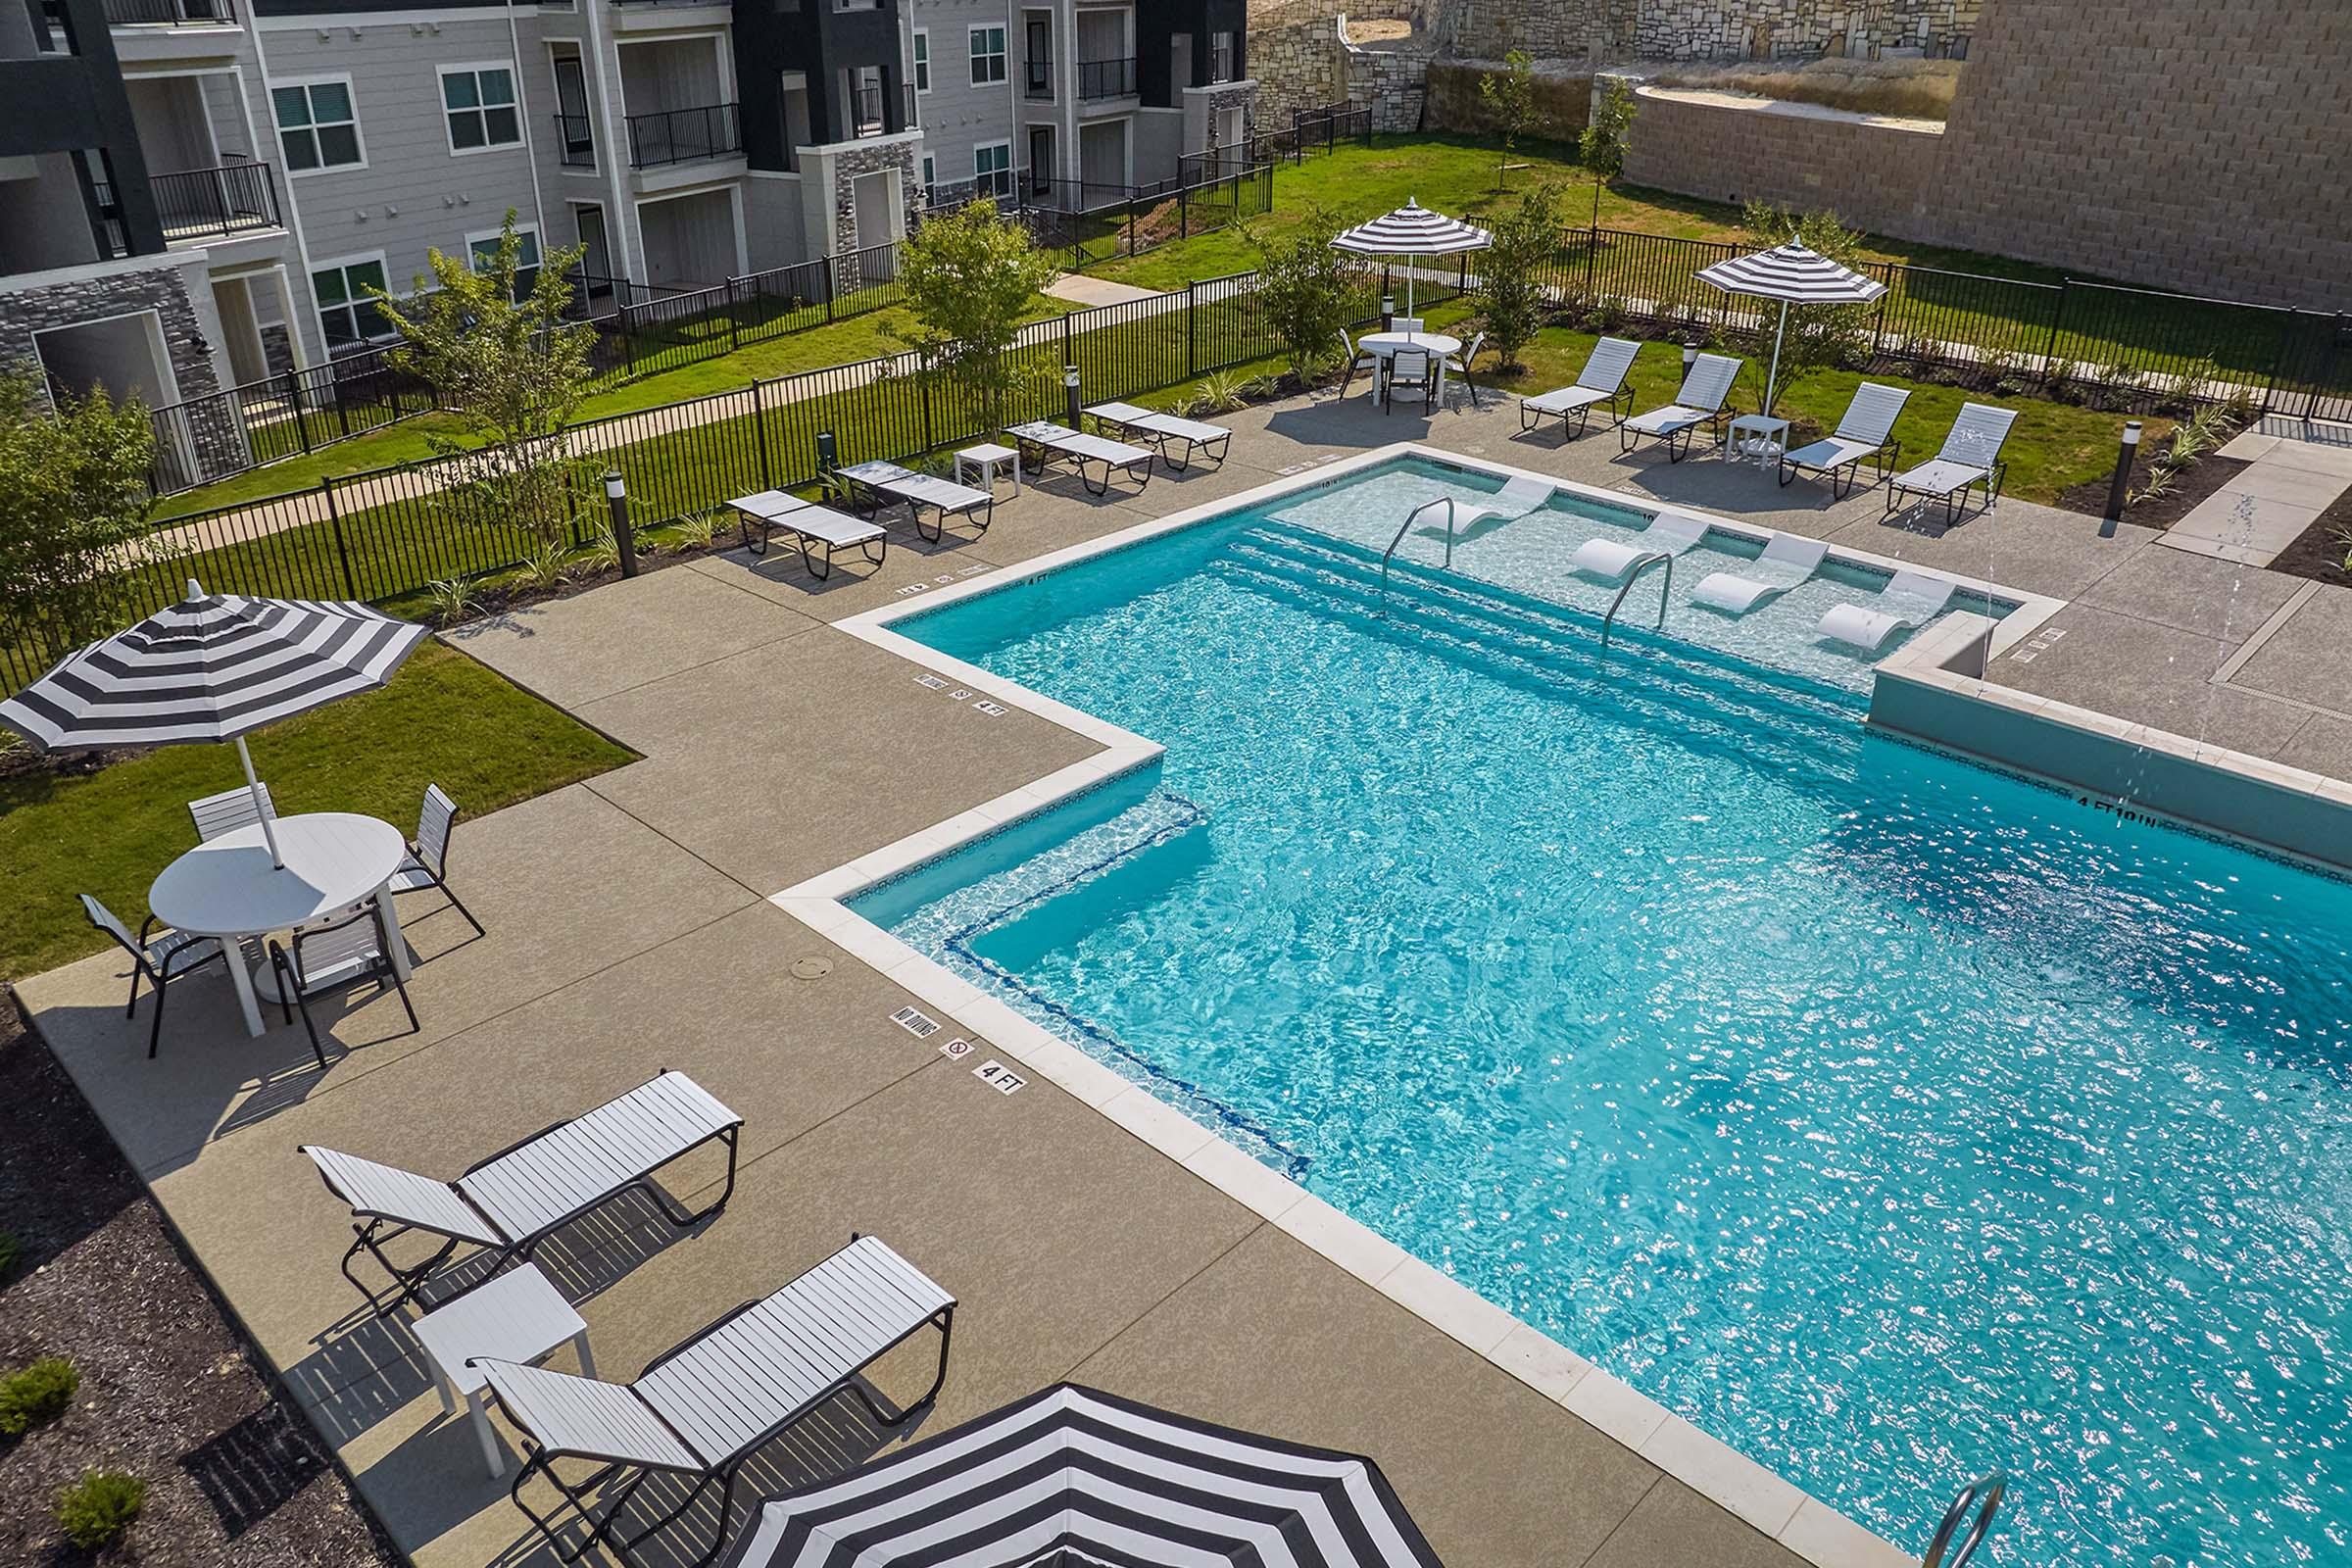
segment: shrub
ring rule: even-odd
[[[1302,381],[1338,342],[1360,298],[1362,272],[1358,261],[1330,247],[1342,225],[1329,211],[1316,205],[1291,231],[1275,236],[1251,229],[1244,232],[1259,257],[1258,309],[1284,343],[1290,371]]]
[[[61,1490],[55,1514],[70,1543],[85,1550],[95,1550],[115,1539],[139,1514],[147,1485],[137,1477],[122,1471],[89,1468],[75,1484]]]
[[[482,605],[473,592],[472,584],[463,576],[434,580],[426,586],[431,617],[437,626],[447,627],[470,618],[481,611]]]
[[[0,1436],[14,1438],[60,1415],[70,1405],[78,1386],[78,1372],[71,1361],[58,1357],[45,1357],[0,1380]]]
[[[1481,269],[1481,281],[1476,300],[1503,369],[1521,368],[1520,352],[1538,332],[1548,301],[1544,282],[1555,258],[1560,240],[1556,193],[1548,186],[1541,186],[1524,196],[1517,211],[1494,225],[1493,246]]]

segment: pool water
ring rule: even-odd
[[[897,624],[909,636],[1166,743],[1162,764],[863,897],[861,911],[1644,1393],[1914,1551],[1963,1479],[2001,1465],[2015,1482],[1990,1559],[2012,1564],[2273,1565],[2345,1559],[2352,1477],[2352,886],[2178,831],[2121,821],[2051,792],[1865,732],[1859,685],[1789,625],[1738,656],[1668,634],[1599,651],[1591,618],[1540,596],[1406,567],[1382,601],[1375,554],[1298,514],[1230,516]]]

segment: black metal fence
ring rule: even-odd
[[[343,441],[430,409],[435,405],[429,387],[389,366],[386,351],[378,348],[232,388],[219,395],[155,409],[149,417],[156,437],[149,483],[157,495],[167,494]]]
[[[275,227],[281,222],[271,168],[260,162],[244,161],[213,168],[150,175],[149,184],[163,230],[172,240],[225,235]]]
[[[1312,154],[1330,151],[1343,143],[1354,142],[1369,145],[1373,134],[1371,105],[1355,105],[1343,102],[1312,109],[1293,111],[1290,128],[1253,134],[1240,151],[1250,164],[1287,162],[1297,165]]]
[[[1271,210],[1273,166],[1187,158],[1176,176],[1151,185],[1131,186],[1028,178],[1019,181],[1017,214],[1040,247],[1053,252],[1072,270],[1145,253],[1160,245],[1208,232]]]
[[[743,151],[737,104],[718,103],[675,110],[630,115],[625,120],[630,167],[643,169],[733,155]]]

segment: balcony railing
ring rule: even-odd
[[[1054,95],[1053,79],[1053,62],[1051,58],[1033,58],[1025,60],[1025,74],[1024,96],[1033,100],[1052,100]]]
[[[736,155],[742,151],[738,107],[734,102],[630,116],[626,121],[632,168],[642,169]]]
[[[170,241],[221,236],[281,226],[272,172],[267,164],[244,162],[209,169],[152,175],[148,181],[165,234]]]
[[[1136,95],[1136,58],[1128,58],[1079,62],[1079,99],[1090,101]]]
[[[885,128],[884,109],[885,103],[883,88],[877,84],[855,88],[851,96],[851,107],[854,117],[851,132],[854,137],[862,137],[882,134]]]
[[[231,0],[104,0],[103,10],[108,23],[112,25],[232,25],[237,21]]]
[[[554,117],[558,129],[558,143],[561,165],[570,168],[594,168],[596,164],[591,118],[585,115],[558,113]]]

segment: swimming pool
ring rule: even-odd
[[[1784,623],[1691,627],[1741,646],[1634,634],[1604,657],[1581,610],[1471,576],[1401,569],[1384,601],[1373,555],[1292,501],[1187,529],[895,624],[898,632],[1166,744],[1161,763],[861,897],[858,911],[1592,1360],[1880,1532],[1916,1548],[1959,1478],[1998,1464],[2017,1477],[1994,1561],[2267,1565],[2340,1556],[2352,1508],[2352,887],[2215,842],[2083,808],[2066,797],[1864,731],[1860,686]],[[1303,499],[1354,518],[1348,488],[1464,480],[1410,464]],[[1536,527],[1623,526],[1580,514]]]

